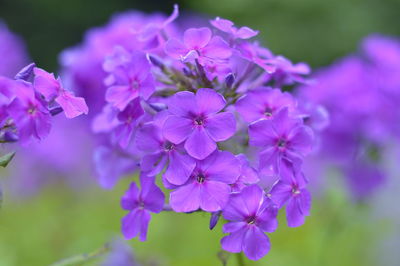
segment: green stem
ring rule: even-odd
[[[100,248],[92,252],[78,255],[68,258],[62,260],[54,263],[49,266],[64,266],[81,265],[89,261],[107,253],[110,249],[110,248],[108,243],[106,244]]]
[[[245,266],[244,257],[243,259],[243,254],[241,251],[240,253],[236,253],[237,263],[238,261],[237,265],[240,266]]]

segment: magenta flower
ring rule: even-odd
[[[39,68],[34,68],[34,88],[44,96],[46,100],[50,102],[53,100],[59,104],[64,111],[67,118],[73,118],[82,114],[88,114],[88,108],[86,104],[84,99],[80,97],[76,97],[69,91],[68,91],[62,87],[61,80],[60,78],[56,79],[52,73],[49,73]]]
[[[157,114],[152,123],[149,123],[140,128],[137,133],[136,142],[138,149],[143,151],[147,154],[142,158],[141,165],[141,169],[148,174],[146,175],[153,176],[159,174],[167,164],[167,169],[163,175],[171,184],[178,185],[184,184],[188,179],[196,165],[195,160],[185,153],[182,145],[177,145],[165,139],[162,134],[161,130],[166,118],[167,118],[168,113],[165,111]]]
[[[276,230],[278,223],[276,218],[278,211],[277,207],[265,196],[263,191],[258,185],[252,185],[245,188],[239,193],[232,194],[228,204],[225,207],[223,211],[223,217],[230,222],[223,226],[223,232],[231,234],[222,238],[221,243],[223,249],[229,252],[236,253],[243,251],[248,258],[252,260],[258,260],[267,254],[270,249],[270,242],[268,236],[263,232],[272,232]]]
[[[122,198],[121,201],[121,205],[124,210],[128,210],[129,212],[122,220],[122,231],[125,238],[130,239],[138,236],[140,241],[145,241],[147,236],[147,230],[151,217],[150,212],[158,213],[162,211],[164,203],[165,197],[162,191],[154,183],[154,178],[142,175],[140,178],[141,185],[142,187],[140,191],[139,190],[135,183],[131,183],[130,187]]]
[[[288,108],[284,108],[277,113],[271,120],[259,120],[249,125],[249,143],[254,146],[260,147],[261,149],[259,156],[259,165],[260,169],[271,166],[272,165],[276,171],[279,171],[281,162],[284,158],[294,163],[302,160],[304,156],[308,154],[312,150],[313,138],[313,134],[311,129],[303,125],[300,119],[293,118],[288,115]]]
[[[258,89],[250,91],[244,96],[240,98],[236,104],[236,111],[243,117],[245,121],[249,123],[253,122],[262,118],[269,119],[273,117],[277,111],[286,106],[291,114],[296,108],[296,102],[292,96],[288,92],[283,92],[279,89],[263,88],[258,88]]]
[[[150,65],[144,53],[137,51],[131,53],[125,52],[122,47],[118,52],[124,53],[119,57],[113,58],[118,62],[108,62],[107,69],[110,73],[110,76],[107,80],[110,86],[106,93],[106,100],[114,106],[121,110],[125,109],[129,102],[140,96],[145,100],[149,98],[155,89],[153,76],[150,71]]]
[[[307,182],[303,174],[297,171],[293,171],[292,166],[290,163],[285,162],[284,170],[281,173],[281,177],[279,181],[273,186],[270,192],[271,198],[274,203],[278,205],[279,208],[286,204],[286,210],[287,222],[289,227],[297,227],[303,225],[305,221],[305,216],[308,216],[310,214],[311,202],[311,195],[306,188]]]
[[[231,35],[234,39],[238,39],[236,38],[243,39],[248,39],[253,37],[257,35],[259,31],[256,31],[250,28],[245,26],[239,28],[235,27],[233,22],[229,20],[220,18],[221,17],[218,17],[213,20],[209,22],[216,28]]]
[[[217,113],[225,107],[225,101],[223,96],[211,89],[202,88],[197,91],[196,95],[191,92],[185,91],[176,93],[170,100],[168,105],[168,109],[171,114],[165,122],[163,129],[163,134],[166,139],[175,144],[179,144],[185,142],[184,146],[189,155],[200,160],[205,158],[213,152],[217,147],[216,142],[227,140],[236,132],[236,123],[234,115],[229,112]]]
[[[221,210],[225,206],[228,201],[231,190],[229,184],[235,183],[240,174],[240,163],[236,157],[227,151],[216,151],[204,160],[198,161],[195,168],[186,183],[178,188],[170,194],[170,204],[174,211],[179,212],[188,212],[195,211],[200,208],[201,209],[208,212],[213,212]]]
[[[173,38],[168,41],[165,46],[165,52],[170,56],[176,59],[180,59],[185,62],[190,61],[197,59],[199,63],[203,65],[208,62],[218,60],[223,60],[228,58],[231,56],[232,52],[229,46],[221,37],[217,36],[212,37],[212,33],[210,29],[206,27],[201,28],[191,28],[185,31],[183,38],[183,42],[177,39]]]
[[[37,97],[32,84],[26,82],[21,80],[13,81],[13,89],[16,96],[6,109],[8,113],[17,127],[19,139],[22,143],[27,142],[30,138],[32,136],[40,140],[47,136],[49,134],[51,126],[51,116],[46,106],[46,103]]]

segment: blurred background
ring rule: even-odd
[[[190,1],[150,0],[145,1],[125,0],[102,1],[96,0],[0,0],[0,19],[25,41],[31,60],[50,71],[57,71],[59,53],[64,49],[80,43],[87,29],[105,24],[113,13],[134,9],[150,12],[159,11],[170,14],[174,3],[178,3],[182,13],[195,13],[207,18],[221,17],[231,19],[238,25],[245,25],[260,31],[259,39],[277,54],[283,54],[295,62],[302,61],[309,63],[313,69],[331,64],[337,58],[356,51],[361,39],[371,33],[378,33],[400,36],[400,0],[341,0],[331,1],[309,0],[212,0]],[[313,203],[312,213],[304,226],[297,228],[286,228],[284,218],[280,216],[282,225],[271,237],[272,249],[265,258],[257,262],[246,261],[246,265],[398,265],[400,255],[396,251],[400,244],[400,212],[397,204],[400,181],[392,178],[381,190],[365,202],[352,202],[338,179],[332,178],[331,182]],[[64,258],[95,250],[116,236],[120,235],[120,219],[124,214],[119,205],[120,197],[128,186],[126,179],[112,191],[105,191],[95,186],[88,185],[86,189],[72,189],[58,181],[38,193],[23,197],[12,196],[4,187],[4,200],[0,215],[0,265],[47,265]],[[220,250],[219,241],[222,235],[220,226],[210,232],[208,228],[209,217],[201,214],[186,215],[182,214],[163,213],[152,218],[147,242],[141,243],[135,239],[129,242],[139,262],[152,265],[220,265],[217,255]],[[95,183],[87,176],[82,174],[76,178],[85,179],[84,183]],[[235,255],[231,255],[227,265],[237,265]],[[70,145],[80,145],[75,138],[70,138]],[[389,168],[396,164],[395,159],[387,162]],[[0,176],[5,176],[5,171],[0,168]],[[97,265],[100,261],[93,261],[88,265]]]

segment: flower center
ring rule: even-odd
[[[204,125],[204,118],[202,117],[198,117],[194,119],[194,124],[200,126]]]
[[[287,144],[286,140],[282,139],[279,139],[277,143],[277,146],[280,148],[285,148],[286,144]]]
[[[256,218],[254,215],[249,217],[246,219],[246,222],[250,225],[257,223],[256,222]]]
[[[31,106],[30,108],[29,106],[28,113],[28,114],[33,115],[36,113],[37,109],[33,106]]]
[[[174,149],[175,145],[174,147],[174,144],[168,141],[164,143],[164,151],[168,152]]]
[[[300,193],[300,191],[297,185],[293,184],[295,185],[292,185],[292,190],[291,191],[293,195],[299,195]]]
[[[268,118],[271,118],[272,117],[272,113],[273,113],[272,109],[268,107],[266,107],[264,111],[264,115]]]
[[[136,90],[139,89],[140,85],[140,83],[135,79],[131,81],[131,87]]]
[[[197,182],[200,184],[204,183],[205,180],[205,176],[202,174],[198,174],[196,178]]]

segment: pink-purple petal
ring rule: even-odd
[[[197,210],[200,206],[201,196],[201,185],[196,182],[192,182],[180,187],[174,191],[170,193],[170,204],[172,208],[175,212],[189,212]]]
[[[207,131],[209,136],[215,141],[217,142],[224,141],[228,139],[234,135],[236,131],[236,122],[235,118],[233,114],[229,112],[226,112],[222,113],[216,114],[208,118],[205,127]]]
[[[196,159],[201,160],[205,158],[209,155],[214,151],[216,150],[217,146],[215,142],[211,139],[207,133],[204,128],[200,127],[194,129],[187,139],[184,146],[189,155]]]
[[[177,116],[169,116],[166,120],[164,124],[162,132],[164,137],[171,142],[175,144],[179,144],[186,140],[193,130],[193,124],[192,120],[185,118]]]

